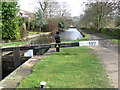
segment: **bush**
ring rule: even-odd
[[[102,34],[104,34],[118,38],[120,38],[120,29],[118,28],[102,28],[101,31]]]
[[[55,20],[50,18],[48,19],[47,20],[48,23],[43,27],[44,31],[48,32],[52,32],[53,33],[57,31],[58,30],[58,26]]]
[[[33,19],[30,23],[30,30],[34,31],[35,27],[35,21]]]

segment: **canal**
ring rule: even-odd
[[[65,31],[60,33],[61,37],[61,39],[62,41],[75,40],[83,38],[82,34],[75,28],[70,28],[66,30]]]

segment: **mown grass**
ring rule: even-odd
[[[96,54],[89,53],[91,52],[91,49],[90,49],[86,47],[71,47],[69,48],[63,48],[61,52],[57,52],[51,53],[49,57],[44,58],[35,65],[32,70],[32,74],[31,74],[23,80],[21,82],[18,88],[34,88],[37,86],[41,86],[39,85],[41,81],[45,81],[47,83],[46,87],[53,88],[107,88],[111,87],[109,84],[107,76],[101,64],[100,64]]]

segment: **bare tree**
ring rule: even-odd
[[[86,8],[85,12],[84,16],[83,16],[81,21],[83,21],[83,24],[87,24],[87,26],[91,26],[95,27],[98,31],[100,31],[100,27],[101,28],[106,24],[106,20],[108,20],[108,17],[110,21],[111,15],[113,15],[117,7],[116,4],[116,2],[108,2],[110,1],[106,2],[100,2],[101,1],[99,0],[99,2],[95,2],[96,1],[88,3],[87,6],[87,10]]]
[[[60,16],[70,16],[71,15],[70,12],[69,8],[66,2],[62,2],[60,6],[59,11],[58,11]]]
[[[45,15],[49,2],[49,0],[38,0],[38,2],[40,6],[41,12],[42,10],[43,16],[47,17]]]
[[[61,3],[61,4],[54,0],[38,0],[38,2],[40,6],[40,8],[42,12],[44,17],[46,17],[50,18],[58,15],[61,16],[70,16],[69,10],[67,6],[67,3],[63,2],[65,3]]]

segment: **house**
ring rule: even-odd
[[[26,25],[26,29],[29,30],[30,28],[30,23],[35,17],[34,13],[30,12],[20,9],[18,13],[18,16],[25,19],[24,20],[24,21]]]

